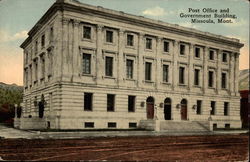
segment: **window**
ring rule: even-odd
[[[146,62],[145,67],[145,80],[150,81],[151,79],[151,69],[152,63],[148,62]]]
[[[84,111],[92,111],[93,96],[93,94],[91,93],[84,93]]]
[[[126,75],[128,79],[133,79],[133,60],[131,60],[127,59],[126,62],[126,67],[127,73],[126,74],[128,75]]]
[[[211,109],[210,113],[211,115],[215,115],[216,107],[216,102],[215,101],[211,101]]]
[[[169,52],[169,42],[165,41],[164,42],[164,52]]]
[[[214,73],[213,75],[213,71],[209,71],[208,76],[208,85],[209,87],[213,87],[213,79],[214,81],[213,77]]]
[[[223,62],[227,62],[227,53],[223,53],[222,56],[222,60]]]
[[[127,46],[133,46],[134,44],[134,36],[130,34],[128,34],[127,37]]]
[[[224,88],[225,90],[226,86],[226,73],[222,73],[221,80],[221,88]]]
[[[27,88],[28,84],[28,69],[25,69],[25,85]]]
[[[179,84],[183,84],[186,82],[184,82],[185,68],[183,67],[179,67]]]
[[[39,63],[35,62],[35,83],[37,81],[38,77],[38,64]]]
[[[91,27],[85,26],[83,28],[83,38],[87,39],[91,39]]]
[[[108,76],[112,77],[113,75],[113,57],[108,57],[107,55],[105,62],[106,60],[105,67],[105,75]]]
[[[49,50],[48,53],[48,59],[49,63],[48,67],[49,65],[48,72],[48,76],[51,77],[52,76],[53,68],[53,55],[51,50]]]
[[[180,55],[185,55],[185,45],[181,44],[180,47]]]
[[[133,96],[128,96],[128,112],[135,112],[135,98],[137,97]]]
[[[146,49],[152,49],[152,39],[150,38],[146,38]]]
[[[54,30],[52,26],[50,29],[50,42],[54,41],[53,40],[54,34]]]
[[[114,111],[115,99],[115,95],[109,94],[107,96],[107,111]]]
[[[39,52],[38,51],[38,41],[36,41],[35,44],[35,53]]]
[[[83,54],[83,74],[91,74],[91,55],[89,54]]]
[[[229,114],[229,103],[228,102],[224,102],[224,116],[228,116]]]
[[[41,42],[42,49],[45,45],[45,35],[42,35]]]
[[[196,114],[201,114],[202,102],[201,100],[197,100],[197,105]]]
[[[200,58],[200,48],[197,48],[196,46],[195,51],[195,57]]]
[[[169,69],[169,65],[163,65],[163,82],[168,82],[169,78],[168,80],[169,73],[168,75]]]
[[[45,60],[43,56],[41,59],[41,69],[42,71],[41,76],[42,80],[45,76]]]
[[[215,51],[211,50],[209,52],[209,58],[210,60],[214,60],[214,52]]]
[[[106,42],[113,43],[113,31],[106,31]]]
[[[85,128],[94,128],[94,122],[85,122]]]
[[[33,74],[32,76],[33,70],[32,69],[32,65],[29,66],[30,72],[30,83],[29,81],[30,85],[31,87],[32,85],[32,78]]]
[[[129,128],[136,128],[137,127],[137,123],[129,123]]]
[[[117,126],[118,125],[114,122],[108,122],[108,128],[116,128]]]
[[[194,74],[194,85],[198,86],[199,84],[199,78],[200,70],[199,69],[195,69]]]

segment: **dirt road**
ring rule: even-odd
[[[192,161],[196,160],[203,161],[242,161],[247,159],[248,155],[248,136],[246,135],[225,135],[203,136],[187,136],[171,137],[167,136],[157,137],[123,137],[105,138],[71,139],[64,140],[44,139],[36,139],[32,140],[24,139],[0,139],[0,157],[5,160],[26,160],[49,161],[82,160],[110,160],[114,161],[118,160],[127,161],[177,161]]]

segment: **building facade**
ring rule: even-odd
[[[177,121],[181,122],[196,121],[208,121],[215,127],[221,128],[228,127],[241,128],[240,109],[240,99],[238,91],[239,51],[242,45],[239,40],[166,23],[103,8],[87,5],[74,0],[57,0],[31,30],[28,37],[21,46],[24,50],[24,85],[23,112],[19,126],[23,129],[40,129],[45,128],[62,129],[116,128],[120,129],[139,128],[142,121]]]

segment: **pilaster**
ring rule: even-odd
[[[82,74],[78,74],[81,73],[81,66],[80,61],[81,63],[82,58],[80,58],[79,47],[79,35],[80,37],[79,31],[79,27],[80,21],[76,20],[74,20],[73,23],[73,57],[72,55],[73,59],[72,66],[73,77],[76,77]]]
[[[189,81],[188,82],[188,86],[189,92],[192,88],[193,80],[194,74],[193,76],[194,72],[193,64],[194,48],[194,44],[192,43],[190,44],[189,53],[189,58],[188,63],[189,61],[188,66],[189,64],[188,77]]]
[[[146,34],[142,33],[139,33],[139,41],[138,46],[139,44],[138,51],[138,62],[137,66],[139,67],[137,67],[138,71],[137,69],[138,75],[137,74],[138,78],[137,81],[138,79],[137,85],[138,87],[142,87],[142,82],[145,76],[143,75],[145,75],[144,70],[145,67],[143,65],[143,55],[142,57],[144,50],[144,35]]]
[[[103,37],[102,38],[103,25],[98,24],[97,27],[97,41],[96,39],[97,43],[96,42],[97,46],[96,61],[96,84],[100,84],[102,82],[102,78],[103,72],[102,72],[105,67],[104,62],[102,56],[102,49]]]
[[[172,76],[173,76],[172,79],[172,90],[175,90],[178,84],[178,73],[179,75],[178,71],[177,62],[177,58],[179,54],[178,55],[179,49],[179,40],[175,40],[174,43],[174,49],[173,58],[172,63],[173,61]]]
[[[119,42],[118,47],[119,51],[118,52],[118,59],[117,63],[118,71],[117,70],[118,74],[117,76],[118,78],[118,86],[121,86],[123,82],[123,77],[126,76],[126,73],[123,72],[126,72],[126,68],[125,67],[127,66],[124,66],[124,62],[125,62],[126,64],[126,60],[124,61],[123,58],[124,42],[124,31],[125,30],[121,29],[119,31],[118,44]]]
[[[68,41],[69,37],[68,39],[69,34],[68,33],[69,23],[70,19],[64,18],[62,20],[62,29],[63,27],[62,36],[62,45],[63,43],[62,50],[62,75],[67,75],[69,74],[68,59]]]
[[[156,77],[155,84],[156,82],[155,86],[157,90],[158,89],[160,85],[162,73],[163,71],[161,67],[161,59],[160,61],[159,57],[162,51],[162,39],[161,37],[157,37],[157,41],[156,56],[156,66],[155,79]]]
[[[216,86],[217,94],[220,94],[221,86],[220,82],[221,80],[221,64],[222,54],[222,50],[218,50],[217,59],[217,73],[216,82]]]
[[[234,84],[235,90],[235,95],[238,96],[239,96],[239,87],[238,89],[239,83],[239,53],[235,53],[235,77],[234,82],[235,80]]]
[[[230,68],[229,75],[229,91],[231,95],[234,95],[235,91],[234,83],[234,79],[238,79],[234,77],[234,72],[235,68],[234,67],[234,61],[235,63],[234,59],[235,61],[234,53],[230,53],[230,63],[229,67],[230,65],[229,70]]]
[[[207,64],[208,60],[209,48],[207,47],[204,48],[203,63],[203,93],[205,94],[207,90],[208,84],[208,69]]]

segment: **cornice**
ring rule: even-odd
[[[59,10],[64,11],[70,11],[80,13],[88,14],[88,15],[101,17],[107,19],[125,23],[128,24],[134,25],[167,32],[188,37],[192,37],[198,39],[213,42],[219,44],[227,45],[233,47],[240,48],[244,46],[244,44],[240,43],[238,39],[230,38],[206,32],[203,32],[195,29],[183,27],[175,24],[171,24],[147,18],[141,16],[137,16],[125,13],[120,11],[116,11],[108,9],[98,6],[97,7],[85,4],[78,2],[76,3],[75,1],[69,2],[61,0],[54,3],[42,17],[30,31],[28,34],[29,36],[22,44],[20,47],[23,48],[31,41],[31,36],[35,34],[47,21],[54,14]]]

